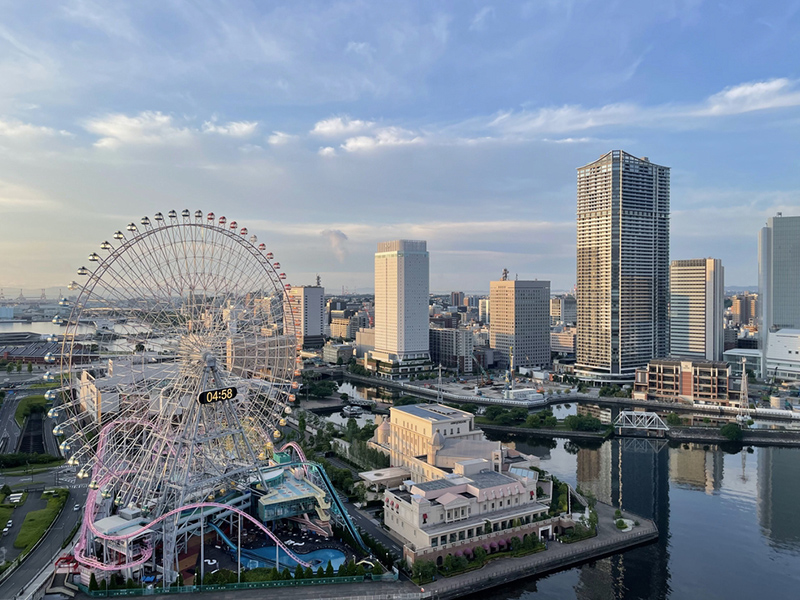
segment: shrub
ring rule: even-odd
[[[720,433],[726,438],[731,441],[738,442],[743,439],[743,435],[741,427],[735,423],[728,423],[721,428]]]
[[[622,512],[618,509],[616,509],[615,512],[615,517],[616,519],[620,519],[622,516]]]
[[[619,529],[624,529],[626,528],[626,524],[625,523],[622,519],[618,519],[616,522],[616,527]]]

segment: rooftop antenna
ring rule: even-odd
[[[317,274],[316,277],[316,286],[321,286],[321,278],[319,274]]]
[[[23,295],[23,291],[24,290],[20,289],[20,293],[17,299],[17,300],[24,301],[26,300],[25,296]]]
[[[41,292],[40,300],[47,300],[45,288],[43,288],[42,287]]]
[[[509,272],[505,267],[502,272],[501,280],[503,281],[507,281]]]

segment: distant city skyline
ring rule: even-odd
[[[0,30],[0,236],[0,286],[7,296],[65,286],[89,253],[116,230],[146,214],[175,209],[214,211],[244,224],[270,246],[293,284],[312,284],[319,272],[327,289],[371,290],[373,248],[386,239],[427,239],[436,290],[485,293],[504,267],[521,279],[551,280],[553,291],[570,290],[575,283],[575,168],[619,147],[636,156],[647,155],[672,168],[671,260],[713,256],[722,259],[731,286],[754,286],[757,281],[757,232],[771,215],[800,215],[800,134],[799,12],[776,3],[736,7],[703,3],[671,4],[550,2],[513,4],[312,2],[275,5],[219,2],[206,5],[69,1],[44,12],[32,3],[7,4]]]

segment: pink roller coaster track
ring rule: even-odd
[[[109,482],[115,475],[124,475],[131,471],[124,471],[117,473],[110,473],[98,484],[97,489],[90,490],[87,498],[84,519],[84,523],[79,540],[74,549],[75,559],[82,564],[104,571],[111,571],[136,567],[143,564],[152,556],[153,550],[149,542],[145,542],[142,556],[132,561],[110,565],[103,563],[92,557],[83,555],[87,540],[87,528],[98,538],[114,541],[122,541],[129,540],[146,531],[165,519],[187,510],[208,507],[217,507],[236,513],[252,523],[261,530],[281,548],[285,553],[299,564],[307,568],[311,565],[302,560],[277,538],[267,527],[247,513],[229,505],[212,502],[191,503],[172,510],[144,526],[132,532],[117,536],[104,534],[97,530],[94,523],[96,500],[99,489]],[[138,423],[144,425],[150,424],[143,421],[127,420],[122,422],[113,422],[101,429],[97,455],[99,466],[103,463],[106,441],[109,431],[114,427],[126,422]],[[300,446],[293,442],[289,442],[283,446],[282,451],[289,447],[295,450],[304,463],[305,456]]]

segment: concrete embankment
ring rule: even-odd
[[[546,551],[518,558],[506,558],[490,562],[480,569],[465,574],[447,578],[442,578],[432,583],[424,585],[425,596],[443,600],[454,599],[529,577],[543,575],[551,572],[574,567],[586,562],[657,540],[659,533],[653,522],[628,513],[622,515],[626,518],[639,521],[639,525],[628,532],[620,532],[615,526],[614,508],[608,505],[598,503],[596,507],[598,514],[598,533],[596,537],[572,544],[560,544],[556,542],[550,542]]]
[[[554,438],[563,438],[581,440],[603,441],[607,436],[605,432],[590,432],[540,428],[530,428],[503,426],[482,423],[478,425],[483,431],[525,435],[535,435]]]
[[[769,429],[744,429],[741,443],[745,445],[768,446],[781,446],[800,447],[800,431]],[[667,438],[673,441],[716,444],[731,442],[721,434],[719,429],[699,427],[674,427],[667,432]]]

